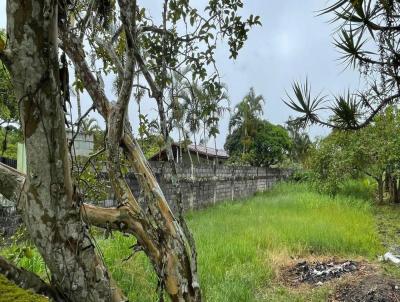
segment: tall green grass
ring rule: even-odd
[[[203,210],[187,214],[188,222],[196,239],[198,254],[200,279],[206,301],[216,302],[229,301],[325,301],[328,290],[325,286],[308,293],[302,294],[290,291],[280,285],[276,280],[276,262],[288,261],[292,257],[300,257],[310,255],[329,255],[349,258],[358,257],[373,258],[382,251],[375,228],[372,205],[368,199],[351,196],[338,195],[334,198],[316,193],[305,184],[281,184],[270,191],[241,201],[225,203]],[[129,247],[134,243],[133,239],[115,233],[113,239],[97,239],[113,276],[132,301],[156,301],[157,297],[155,292],[157,281],[150,265],[144,255],[139,254],[127,261],[122,261],[130,255]]]
[[[272,282],[274,275],[269,259],[283,255],[295,257],[311,254],[332,255],[346,257],[362,256],[371,258],[380,252],[380,245],[375,230],[371,204],[366,200],[350,197],[339,196],[333,198],[310,191],[307,185],[281,184],[271,191],[237,203],[227,203],[189,215],[189,222],[194,233],[199,251],[200,275],[208,301],[262,301],[263,292],[272,290],[264,300],[271,301],[276,297],[278,301],[291,301],[295,298],[287,293],[280,297],[280,292]]]

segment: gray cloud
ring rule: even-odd
[[[358,73],[350,70],[343,71],[344,67],[337,60],[340,55],[332,46],[332,32],[335,26],[328,23],[328,16],[316,17],[316,12],[326,5],[325,1],[317,0],[300,1],[296,0],[278,1],[270,1],[253,0],[245,2],[243,15],[254,14],[260,15],[263,26],[256,28],[249,33],[249,38],[236,61],[229,60],[227,48],[222,45],[217,52],[217,64],[222,77],[222,81],[227,84],[231,101],[233,106],[241,100],[251,87],[255,88],[256,93],[263,95],[266,101],[264,117],[274,123],[283,124],[293,112],[283,104],[281,100],[285,95],[286,90],[290,92],[292,80],[304,80],[307,76],[312,85],[314,92],[339,93],[349,89],[357,89],[360,85]],[[227,132],[228,115],[221,121],[220,134],[217,141],[219,147],[223,146]],[[0,0],[0,28],[6,28],[5,0]],[[328,134],[328,128],[314,127],[309,130],[313,136]],[[154,104],[151,100],[143,104],[143,110],[155,116]],[[130,110],[130,117],[137,126],[137,104],[133,101]],[[151,1],[149,5],[153,8],[152,15],[157,15],[156,9],[158,1]],[[85,107],[89,106],[90,101],[85,94]],[[111,80],[106,80],[109,85]],[[109,95],[113,94],[108,90]]]

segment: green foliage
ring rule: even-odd
[[[18,143],[23,141],[22,135],[20,130],[12,126],[9,126],[5,127],[0,127],[0,156],[1,156],[13,159],[17,159],[17,145]]]
[[[98,124],[97,120],[93,118],[89,118],[87,117],[82,119],[80,127],[80,131],[87,135],[93,135],[101,129]]]
[[[166,74],[166,70],[176,70],[181,66],[189,66],[193,80],[198,79],[206,82],[205,88],[211,94],[218,89],[219,83],[218,76],[215,72],[208,77],[211,67],[215,62],[216,43],[221,37],[227,40],[231,59],[236,58],[240,49],[244,46],[249,31],[252,27],[261,25],[259,16],[251,15],[243,18],[239,13],[243,5],[242,0],[209,1],[207,6],[203,8],[187,0],[170,0],[166,9],[166,16],[167,34],[162,30],[162,26],[156,26],[147,8],[140,6],[137,21],[137,26],[152,29],[143,31],[138,37],[138,43],[145,55],[147,68],[153,72],[156,85],[163,88],[169,87],[172,81],[171,77]],[[185,35],[179,31],[179,27],[186,28]],[[105,54],[104,59],[110,61]]]
[[[4,123],[12,123],[18,121],[18,105],[14,95],[13,88],[10,75],[4,64],[0,61],[0,126]],[[2,46],[2,45],[6,43],[6,38],[4,30],[0,30],[0,51]]]
[[[143,152],[147,159],[151,157],[160,151],[164,146],[164,141],[162,136],[160,135],[151,134],[145,138],[138,140],[138,142],[140,145]]]
[[[312,154],[310,162],[310,166],[315,174],[314,180],[319,188],[327,192],[335,194],[346,179],[362,176],[369,176],[377,181],[381,181],[384,173],[390,167],[392,175],[399,175],[400,147],[400,140],[397,134],[400,129],[400,115],[398,111],[395,107],[388,107],[383,113],[377,116],[371,124],[364,128],[357,131],[346,131],[334,130],[329,136],[317,143],[316,147]]]
[[[264,99],[262,95],[257,95],[252,87],[249,92],[240,103],[236,105],[234,113],[229,122],[229,127],[230,133],[227,137],[224,147],[230,153],[230,162],[236,164],[247,164],[259,166],[269,166],[274,165],[282,161],[292,146],[287,130],[280,126],[272,124],[266,121],[260,119],[263,112]]]
[[[351,133],[347,132],[335,131],[327,137],[317,142],[315,150],[312,153],[310,161],[310,167],[314,174],[313,180],[315,183],[319,191],[331,194],[335,194],[337,193],[342,182],[358,171],[354,170],[353,160],[355,159],[356,151],[352,146],[352,142]]]
[[[332,16],[332,22],[337,24],[338,29],[333,36],[334,45],[339,51],[341,55],[339,59],[345,64],[346,68],[358,69],[361,78],[365,81],[362,86],[365,87],[364,91],[350,92],[334,96],[330,99],[326,96],[311,96],[311,89],[306,79],[304,86],[296,81],[293,85],[293,96],[288,95],[285,103],[292,109],[302,114],[295,120],[302,125],[315,123],[333,128],[357,130],[371,123],[374,117],[381,112],[388,106],[399,101],[400,94],[399,89],[400,80],[399,73],[399,61],[400,49],[398,43],[398,39],[400,4],[398,1],[387,1],[365,0],[361,1],[347,0],[338,0],[320,12],[323,14],[328,14]],[[328,121],[323,121],[317,112],[323,109],[329,109],[331,114]]]
[[[272,124],[266,121],[257,120],[253,122],[253,128],[251,134],[247,136],[245,142],[242,137],[243,129],[244,125],[237,128],[226,138],[225,149],[228,150],[232,158],[231,161],[258,166],[264,166],[268,167],[282,162],[287,155],[292,145],[291,140],[286,129],[281,126]]]
[[[209,83],[205,82],[200,83],[197,81],[187,82],[186,76],[189,70],[185,69],[178,73],[174,73],[173,80],[173,88],[170,92],[171,104],[170,103],[171,117],[169,122],[171,129],[176,128],[179,134],[179,140],[187,144],[189,139],[189,134],[193,135],[193,141],[197,144],[196,134],[202,133],[201,143],[206,144],[211,137],[215,139],[219,132],[219,121],[226,111],[229,111],[229,99],[224,84],[219,84],[217,89],[210,89]]]
[[[16,263],[21,259],[26,256],[30,254],[29,252],[26,253],[24,252],[29,250],[29,246],[25,246],[20,245],[21,242],[25,242],[26,240],[26,230],[24,227],[16,230],[16,232],[9,238],[5,238],[1,237],[0,240],[0,246],[4,246],[9,245],[10,247],[7,251],[7,258]]]
[[[260,118],[263,113],[263,109],[264,99],[262,95],[256,95],[254,89],[251,87],[249,92],[243,99],[240,103],[235,106],[235,110],[229,122],[229,131],[241,128],[241,137],[244,148],[245,153],[247,145],[251,143],[250,137],[257,131],[255,125],[259,122]]]
[[[289,157],[294,163],[305,164],[310,152],[308,152],[312,149],[312,144],[311,140],[309,136],[299,125],[295,123],[293,119],[290,117],[287,123],[286,128],[290,137],[292,141],[292,146],[290,150]]]
[[[93,158],[79,157],[81,156],[75,157],[73,163],[72,176],[77,187],[81,202],[91,202],[95,203],[96,201],[105,200],[109,197],[110,189],[110,184],[106,174],[104,172],[104,168],[107,164],[107,157],[106,152],[102,152]]]
[[[330,285],[325,285],[308,292],[287,291],[277,280],[275,273],[279,264],[277,258],[285,262],[292,257],[303,257],[311,254],[344,257],[366,257],[372,259],[384,250],[379,242],[372,213],[373,209],[369,201],[358,197],[338,195],[334,198],[316,193],[306,185],[281,184],[270,191],[248,199],[244,202],[223,203],[211,208],[188,214],[188,222],[193,232],[198,248],[200,281],[203,287],[203,294],[207,301],[219,302],[238,301],[254,302],[259,301],[325,301],[329,295]],[[139,300],[144,302],[157,300],[156,284],[157,280],[149,262],[143,253],[136,254],[130,260],[124,261],[131,253],[130,247],[135,243],[133,238],[115,233],[112,239],[97,239],[113,277],[132,301]],[[45,274],[44,266],[30,266],[41,275]]]
[[[376,189],[376,182],[370,178],[362,178],[360,179],[348,179],[342,183],[341,187],[339,188],[339,192],[338,194],[345,196],[357,198],[361,198],[365,200],[373,200]]]
[[[260,127],[254,139],[253,147],[251,151],[252,159],[252,164],[259,166],[267,166],[275,165],[280,162],[284,159],[291,147],[291,141],[287,132],[282,126],[278,125],[274,125],[268,122],[264,121]]]
[[[324,96],[320,97],[320,95],[313,97],[311,95],[311,89],[307,79],[303,85],[298,82],[293,82],[292,86],[294,97],[291,97],[288,93],[287,96],[288,100],[283,102],[289,107],[302,115],[294,120],[298,126],[304,126],[310,123],[312,124],[317,118],[316,113],[320,106],[324,101]]]
[[[296,169],[291,175],[289,179],[289,181],[296,182],[302,182],[309,183],[312,181],[314,174],[313,175],[312,171],[303,169]]]
[[[46,267],[42,258],[35,248],[32,244],[27,235],[25,227],[21,227],[14,233],[12,237],[8,239],[4,238],[1,243],[1,246],[6,246],[0,251],[0,255],[10,260],[14,265],[21,266],[30,271],[39,273],[40,277],[45,280],[48,278],[45,272]]]

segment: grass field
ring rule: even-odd
[[[307,293],[290,291],[276,281],[278,267],[294,258],[312,255],[335,256],[347,258],[362,257],[370,259],[383,252],[374,223],[373,207],[368,200],[352,196],[338,196],[334,198],[314,192],[305,185],[281,184],[270,191],[245,200],[232,203],[223,203],[214,207],[188,214],[188,221],[196,239],[199,257],[199,271],[205,300],[211,302],[234,301],[325,301],[329,288],[321,287]],[[127,261],[123,261],[130,253],[128,247],[134,243],[132,239],[115,233],[113,239],[98,239],[98,243],[110,268],[113,276],[128,295],[131,301],[149,302],[158,300],[155,293],[157,281],[144,255],[139,254]],[[43,273],[43,265],[36,255],[33,259],[24,259],[19,262],[29,268]]]

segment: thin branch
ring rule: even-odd
[[[124,76],[124,71],[123,66],[114,49],[113,45],[97,37],[94,38],[96,43],[105,50],[113,62],[117,70],[118,76],[121,78],[125,77]]]
[[[371,112],[367,119],[362,123],[353,128],[350,129],[353,130],[357,130],[362,128],[368,125],[379,112],[388,105],[395,100],[395,99],[400,97],[400,93],[399,93],[386,98],[380,101],[379,107],[378,105],[373,112]]]
[[[80,118],[75,124],[77,126],[77,130],[73,136],[70,142],[68,148],[70,153],[71,151],[72,145],[73,145],[76,138],[80,131],[80,127],[82,122],[88,115],[91,111],[95,109],[95,105],[92,105]]]
[[[69,29],[60,29],[59,34],[62,41],[61,47],[72,61],[78,74],[80,79],[85,83],[85,88],[88,92],[92,99],[97,109],[107,121],[110,109],[110,103],[105,93],[104,89],[97,81],[95,76],[91,71],[89,66],[85,58],[85,52],[82,44],[77,36],[73,35]]]

